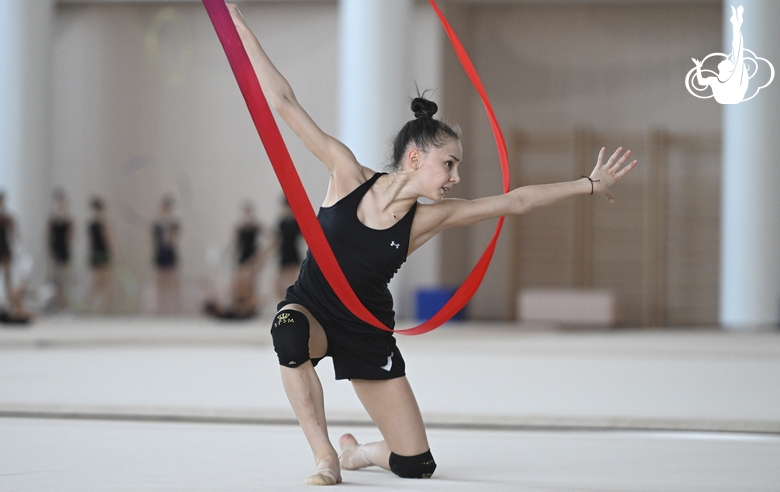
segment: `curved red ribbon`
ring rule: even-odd
[[[360,302],[343,273],[322,230],[265,98],[256,75],[226,6],[223,0],[202,0],[226,54],[259,135],[265,148],[283,191],[286,196],[311,252],[329,284],[343,304],[358,318],[382,330],[408,335],[422,334],[441,326],[465,306],[477,290],[486,272],[494,252],[504,219],[500,217],[493,237],[474,268],[463,283],[439,312],[420,325],[404,330],[392,330],[384,325]],[[472,83],[483,101],[495,138],[501,164],[504,193],[509,191],[509,171],[507,151],[504,139],[480,79],[464,48],[434,0],[429,0],[451,41],[458,57]]]

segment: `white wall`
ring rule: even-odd
[[[95,193],[107,197],[109,214],[119,245],[119,260],[125,275],[142,285],[153,280],[149,224],[157,210],[161,194],[173,193],[183,228],[181,244],[182,274],[190,283],[214,273],[205,262],[206,247],[215,243],[227,248],[242,200],[250,198],[258,205],[264,223],[273,224],[281,191],[208,17],[199,2],[173,4],[118,3],[62,4],[57,8],[53,38],[51,148],[53,158],[52,185],[63,187],[71,197],[72,210],[79,221],[75,255],[82,272],[86,267],[86,238],[83,233],[88,214],[88,198]],[[289,80],[302,104],[325,131],[338,136],[338,4],[334,2],[244,3],[240,9],[276,65]],[[439,86],[438,26],[426,4],[415,17],[415,47],[410,73],[405,74],[409,93],[394,95],[400,104],[407,104],[414,91],[414,82],[431,89]],[[401,315],[410,313],[412,293],[418,284],[437,284],[436,242],[410,257],[398,302]],[[315,208],[325,196],[327,177],[324,169],[281,122],[280,127]],[[271,270],[264,275],[265,290],[270,293]]]
[[[52,143],[54,185],[63,186],[70,196],[81,233],[88,214],[87,201],[92,194],[104,195],[119,247],[118,260],[142,284],[152,278],[150,224],[163,193],[171,193],[177,198],[177,211],[183,226],[181,244],[182,274],[190,282],[212,273],[205,263],[206,246],[214,243],[227,248],[244,199],[252,199],[267,226],[274,222],[281,191],[206,12],[199,3],[172,6],[137,4],[59,6],[54,39]],[[303,104],[326,131],[335,132],[336,88],[337,19],[335,5],[255,4],[242,6],[242,11],[281,71],[289,78]],[[315,205],[325,195],[326,173],[282,124],[281,129]],[[85,235],[80,234],[75,258],[85,265]]]

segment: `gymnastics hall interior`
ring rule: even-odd
[[[776,80],[745,102],[726,107],[685,88],[697,60],[731,49],[731,4],[720,0],[438,0],[476,66],[506,138],[512,186],[574,179],[589,172],[600,146],[631,148],[640,165],[614,188],[616,203],[589,196],[506,220],[491,266],[463,317],[424,335],[398,338],[438,466],[431,480],[404,480],[381,470],[343,471],[343,486],[354,490],[499,491],[779,491],[780,485],[780,198],[780,138],[780,86]],[[49,281],[45,236],[53,189],[65,190],[75,225],[69,308],[53,312],[35,308],[30,325],[0,325],[0,491],[164,490],[303,491],[314,460],[284,394],[270,337],[274,269],[264,268],[256,288],[269,298],[260,316],[246,321],[219,322],[201,314],[204,291],[227,292],[232,268],[229,246],[242,203],[252,200],[264,225],[275,223],[281,191],[203,4],[194,0],[0,0],[0,186],[20,231],[14,274],[40,294]],[[501,192],[503,183],[493,135],[479,96],[469,82],[427,0],[245,0],[240,10],[303,105],[322,128],[346,141],[361,161],[381,169],[387,140],[409,117],[409,96],[429,88],[442,117],[461,126],[465,159],[454,197],[473,198]],[[402,329],[414,325],[421,292],[441,294],[462,283],[482,254],[497,224],[493,221],[441,234],[412,255],[391,284]],[[174,196],[181,229],[180,314],[159,316],[149,227],[165,194]],[[84,299],[90,282],[84,229],[94,194],[104,197],[116,244],[111,314],[91,313]],[[332,440],[349,431],[361,442],[380,438],[347,381],[336,381],[328,358],[319,365]],[[756,56],[780,65],[780,1],[744,0],[744,44]],[[326,191],[325,172],[285,126],[280,129],[315,208]],[[766,83],[767,72],[760,68],[751,83]]]

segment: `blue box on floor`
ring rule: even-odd
[[[424,321],[428,319],[441,309],[457,290],[452,288],[437,287],[435,288],[421,288],[416,291],[415,302],[415,319]],[[466,307],[454,315],[452,320],[461,320],[465,319],[465,313]]]

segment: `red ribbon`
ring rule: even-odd
[[[327,281],[343,304],[356,316],[365,322],[382,330],[393,331],[381,323],[359,300],[344,275],[319,223],[266,100],[243,44],[223,0],[202,0],[222,44],[252,118],[281,186],[310,250]],[[504,220],[501,216],[491,241],[470,274],[441,310],[424,323],[415,327],[394,332],[407,335],[415,335],[429,332],[445,323],[466,305],[478,288],[486,272],[494,252]],[[476,71],[465,50],[446,19],[433,0],[429,0],[449,37],[463,67],[482,100],[493,131],[501,163],[504,193],[508,192],[510,182],[507,150],[504,139],[483,86]]]

